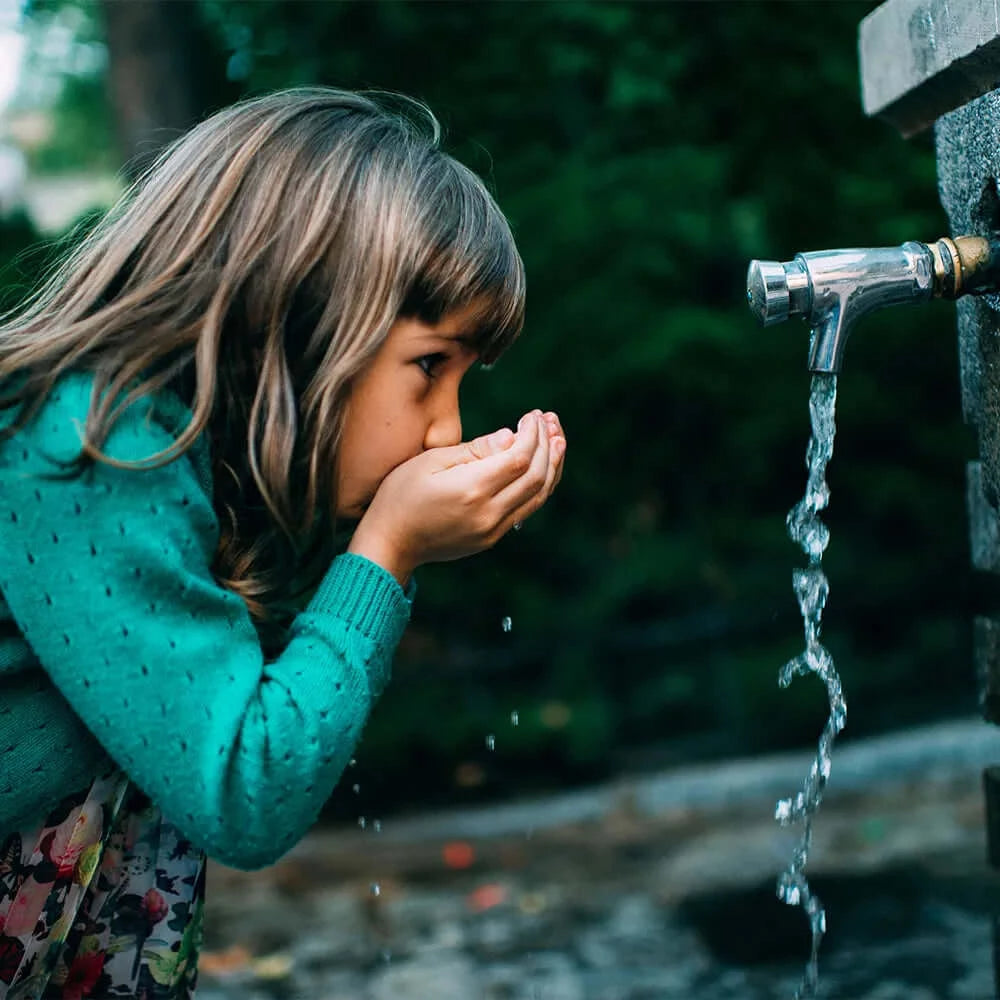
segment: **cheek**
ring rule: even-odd
[[[351,473],[367,481],[380,480],[396,467],[423,451],[423,430],[397,403],[390,412],[372,413],[369,419],[356,427],[357,433],[352,442],[349,454]]]
[[[424,430],[419,420],[398,413],[383,420],[380,433],[379,451],[384,462],[393,467],[419,454],[423,449]]]
[[[423,451],[427,428],[427,400],[416,392],[409,368],[404,371],[406,378],[390,381],[371,380],[355,395],[347,423],[348,430],[341,450],[343,477],[354,485],[368,489],[395,468]]]

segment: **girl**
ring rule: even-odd
[[[521,331],[524,273],[506,221],[478,178],[440,150],[438,122],[418,104],[416,121],[372,97],[326,89],[298,89],[241,103],[205,121],[168,150],[20,313],[0,328],[0,903],[0,997],[191,997],[194,989],[207,855],[247,870],[271,864],[305,834],[336,783],[388,678],[391,658],[408,619],[416,567],[485,550],[544,503],[560,478],[566,441],[555,414],[527,413],[517,427],[461,444],[458,385],[473,362],[491,363]],[[356,523],[346,553],[335,553],[335,522]]]

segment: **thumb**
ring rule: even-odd
[[[487,435],[485,435],[468,442],[467,447],[473,459],[481,459],[508,449],[516,438],[516,434],[507,427],[503,427]]]
[[[517,437],[509,428],[504,427],[492,433],[452,447],[437,449],[439,456],[439,470],[483,459],[508,449]]]

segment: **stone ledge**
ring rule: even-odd
[[[533,834],[549,829],[592,823],[617,814],[645,821],[679,814],[732,810],[749,805],[770,820],[776,799],[799,791],[816,752],[812,748],[778,754],[692,765],[655,774],[635,775],[588,788],[484,806],[437,811],[386,821],[376,839],[383,845],[429,843],[458,839],[486,839]],[[889,784],[965,773],[977,781],[980,768],[1000,762],[1000,734],[995,727],[977,719],[962,718],[860,740],[835,743],[829,793],[861,792]],[[292,859],[345,849],[351,843],[372,845],[372,835],[348,825],[315,831],[285,856]]]
[[[887,0],[862,20],[859,29],[859,57],[863,108],[867,115],[885,118],[907,138],[932,125],[938,117],[1000,86],[1000,0],[966,0],[958,4],[943,0]]]

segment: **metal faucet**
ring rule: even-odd
[[[839,373],[845,346],[853,325],[864,315],[887,306],[917,302],[936,297],[955,299],[966,294],[982,294],[1000,289],[1000,233],[988,238],[975,236],[944,237],[931,245],[913,241],[891,248],[838,249],[797,254],[791,262],[752,260],[747,272],[747,298],[750,309],[765,327],[799,314],[805,317],[813,332],[808,367],[812,372]]]

